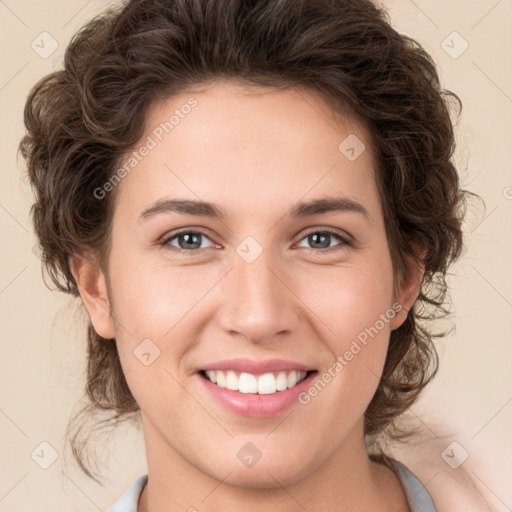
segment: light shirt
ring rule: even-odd
[[[411,512],[437,512],[429,494],[425,488],[412,472],[405,466],[399,462],[394,460],[388,459],[391,466],[401,483],[405,492]],[[148,480],[148,475],[146,474],[137,479],[127,490],[108,512],[137,512],[138,501],[141,493]]]

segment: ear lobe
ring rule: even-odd
[[[111,313],[111,308],[105,276],[93,260],[84,256],[79,256],[70,258],[70,264],[71,270],[77,284],[83,302],[87,310],[95,331],[102,337],[108,339],[115,338],[115,331]]]
[[[399,303],[402,307],[402,309],[390,322],[391,330],[394,330],[401,326],[407,317],[408,313],[416,300],[421,290],[421,285],[425,269],[424,264],[417,263],[410,255],[403,255],[407,266],[406,274],[400,287],[395,297],[395,301]]]

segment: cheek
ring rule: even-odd
[[[198,337],[194,333],[198,322],[192,324],[190,319],[194,320],[194,307],[202,297],[215,284],[215,276],[206,276],[194,270],[192,266],[185,268],[173,268],[164,264],[150,264],[141,257],[131,257],[122,258],[113,251],[111,256],[110,277],[116,323],[116,339],[120,359],[129,387],[137,402],[144,408],[157,399],[151,392],[155,389],[168,389],[171,397],[179,396],[180,390],[173,376],[182,381],[179,365],[185,353],[193,347]]]
[[[338,354],[346,348],[347,341],[359,337],[364,339],[364,333],[376,324],[379,331],[389,332],[389,321],[385,321],[385,325],[380,321],[382,314],[392,318],[393,312],[391,308],[393,295],[392,284],[392,270],[390,260],[384,257],[358,261],[354,263],[328,269],[320,268],[309,272],[308,276],[298,281],[297,293],[319,320],[319,325],[327,338],[331,340],[331,346]]]
[[[305,406],[311,416],[317,418],[317,424],[326,426],[323,435],[334,435],[341,443],[341,438],[360,420],[374,395],[379,383],[389,344],[390,324],[394,312],[389,306],[385,294],[380,295],[382,300],[377,300],[378,295],[372,295],[372,301],[359,302],[349,294],[339,301],[343,312],[329,322],[337,335],[330,334],[324,338],[331,356],[327,365],[320,370],[316,380],[312,384],[299,398],[299,402]],[[337,433],[331,432],[329,425],[336,425]]]
[[[161,262],[148,261],[142,257],[134,257],[125,259],[116,265],[112,265],[111,280],[113,289],[116,321],[134,338],[154,337],[156,339],[162,339],[171,333],[179,323],[198,303],[205,294],[214,286],[218,279],[215,271],[205,271],[193,266],[174,267],[162,257]],[[116,261],[113,255],[112,262]]]
[[[370,260],[363,264],[335,268],[329,273],[321,272],[305,281],[301,293],[301,297],[307,297],[307,305],[321,321],[317,323],[319,331],[330,353],[330,360],[320,373],[318,385],[308,391],[304,399],[304,403],[322,393],[323,399],[316,403],[316,414],[329,416],[331,414],[346,418],[348,410],[362,414],[377,388],[387,352],[392,320],[397,313],[392,307],[393,292],[392,287],[393,279],[390,259],[382,257]],[[327,417],[326,421],[334,419]]]

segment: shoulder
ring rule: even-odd
[[[426,488],[413,472],[412,472],[403,464],[396,460],[385,458],[384,462],[386,463],[395,474],[399,480],[405,493],[411,512],[437,512],[431,496]]]
[[[145,474],[136,479],[125,492],[115,504],[110,508],[108,512],[137,512],[138,501],[141,493],[148,480],[148,476],[149,475]]]
[[[466,512],[492,512],[493,510],[487,502],[466,468],[462,466],[454,469],[443,463],[443,465],[435,464],[411,465],[412,469],[428,490],[431,497],[435,504],[437,512],[452,512],[458,510],[463,510]]]
[[[398,461],[418,479],[431,497],[437,512],[452,512],[462,510],[466,512],[496,512],[489,504],[490,496],[486,495],[486,490],[481,487],[472,474],[470,461],[450,465],[447,461],[446,449],[449,442],[442,438],[428,441],[419,445],[408,446],[397,451],[394,450],[393,458]]]

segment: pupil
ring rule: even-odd
[[[321,246],[322,244],[326,244],[328,248],[329,244],[328,240],[330,236],[329,234],[325,234],[321,233],[319,234],[318,233],[310,235],[310,242],[313,247],[317,248],[318,244]],[[320,242],[319,239],[323,239]]]
[[[179,246],[184,245],[187,247],[181,247],[184,248],[190,248],[190,245],[195,245],[200,246],[200,240],[199,240],[201,235],[194,233],[190,234],[187,234],[181,235],[181,240],[185,240],[185,244],[179,244],[181,245]],[[198,247],[193,247],[196,248],[200,248]],[[195,238],[195,242],[193,241]]]

